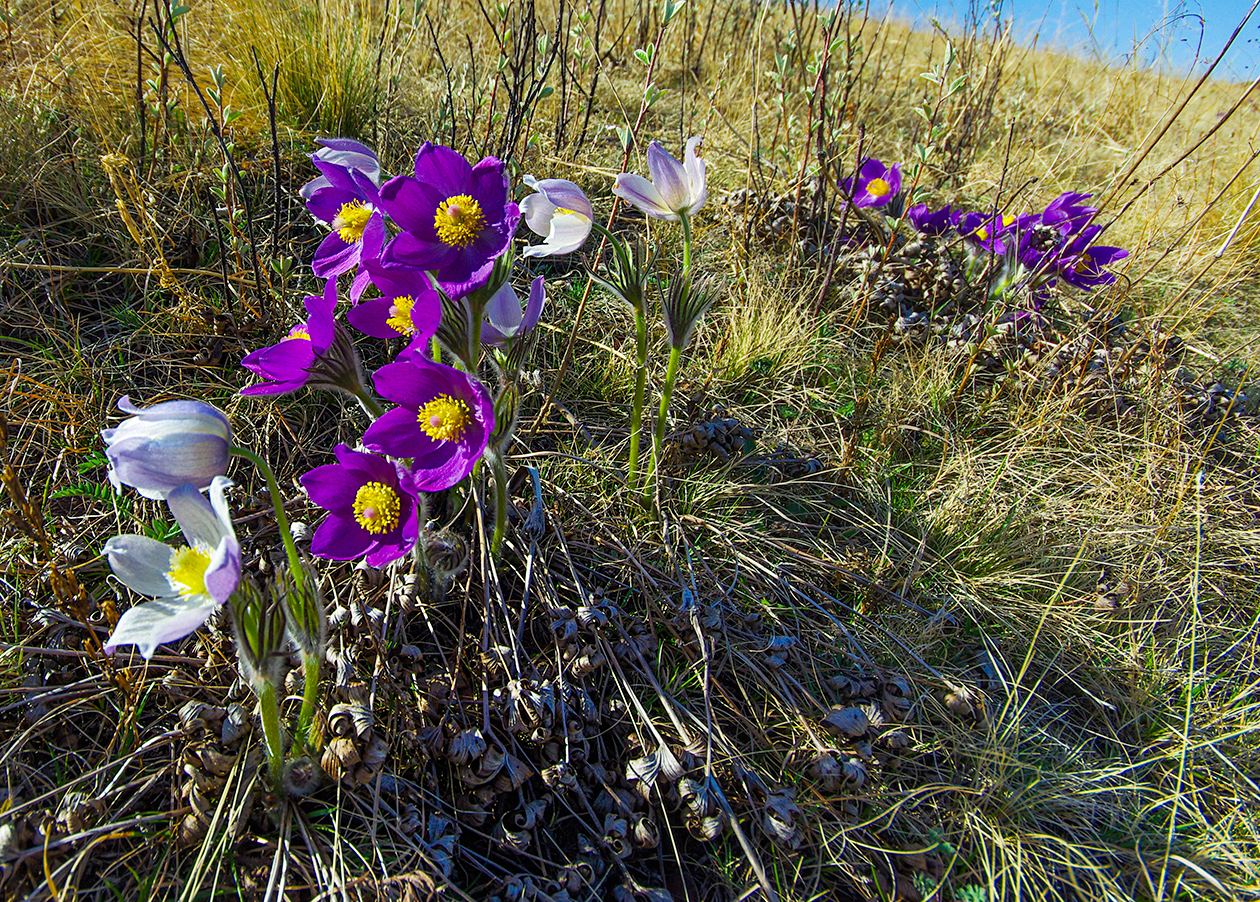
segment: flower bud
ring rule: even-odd
[[[190,482],[202,491],[209,486],[214,477],[225,475],[229,460],[232,432],[226,415],[211,405],[195,401],[168,401],[143,409],[137,407],[124,395],[117,404],[120,409],[135,415],[113,428],[102,430],[109,467],[108,478],[118,492],[122,485],[133,486],[143,497],[163,500],[173,489]]]

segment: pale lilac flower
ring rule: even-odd
[[[128,587],[141,594],[155,596],[155,600],[134,606],[124,613],[103,648],[110,655],[120,645],[135,644],[146,659],[153,655],[158,645],[180,639],[197,629],[236,589],[241,577],[241,551],[223,492],[233,483],[224,476],[216,476],[211,483],[209,501],[189,482],[168,493],[167,504],[183,532],[187,545],[177,549],[143,535],[114,536],[103,548],[114,574]]]
[[[108,478],[117,491],[125,484],[136,488],[142,496],[153,499],[164,499],[171,491],[185,483],[191,483],[200,490],[209,486],[213,478],[225,474],[228,466],[232,432],[226,415],[211,405],[195,401],[168,401],[143,409],[137,407],[124,395],[117,404],[121,410],[135,415],[113,428],[102,430],[109,467]]]
[[[526,175],[522,181],[536,192],[521,201],[520,210],[529,228],[547,240],[542,244],[529,247],[524,250],[524,257],[549,256],[567,254],[579,248],[585,241],[592,230],[594,213],[588,198],[575,183],[562,179],[549,179],[537,180],[531,175]]]
[[[688,140],[685,153],[685,163],[681,163],[655,141],[650,144],[647,153],[647,162],[651,181],[637,174],[623,173],[617,175],[613,193],[654,218],[676,221],[683,216],[691,216],[703,207],[707,198],[704,160],[696,156],[696,149],[703,138],[693,137]]]

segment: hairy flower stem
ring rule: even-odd
[[[486,457],[489,461],[493,476],[495,495],[495,523],[491,546],[492,554],[497,557],[500,553],[505,534],[508,504],[508,481],[506,464],[500,448],[487,449]]]
[[[665,381],[662,392],[658,417],[655,430],[652,453],[652,464],[651,469],[655,476],[656,483],[659,488],[660,481],[660,467],[663,466],[666,419],[675,381],[678,373],[682,351],[678,346],[671,349]]]
[[[632,414],[630,425],[630,438],[628,472],[628,483],[632,491],[636,485],[640,445],[640,437],[645,396],[648,349],[648,335],[645,309],[637,306],[634,311],[636,329],[637,345],[636,372]]]
[[[279,790],[284,759],[283,736],[275,687],[267,684],[258,695],[260,715],[269,762],[270,775],[273,785]]]
[[[683,213],[679,214],[683,230],[683,271],[682,275],[684,279],[689,278],[691,269],[692,245],[692,233],[688,214]]]
[[[381,417],[385,413],[384,409],[380,403],[365,386],[360,386],[358,390],[351,394],[358,400],[360,405],[366,413],[374,419]]]
[[[250,460],[262,472],[267,482],[277,520],[277,526],[284,544],[289,563],[290,572],[296,591],[289,594],[289,598],[309,599],[313,596],[307,592],[305,584],[306,574],[294,541],[277,480],[273,471],[264,459],[249,450],[233,445],[229,453]],[[303,655],[305,688],[299,720],[299,734],[305,735],[313,721],[318,687],[320,661],[313,656]],[[299,622],[312,622],[311,618],[298,616]],[[313,622],[319,622],[318,614]]]

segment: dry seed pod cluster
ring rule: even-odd
[[[366,686],[356,682],[340,693],[342,700],[330,709],[327,716],[327,735],[320,762],[322,769],[331,779],[352,787],[368,784],[380,774],[390,750],[389,741],[376,730]]]
[[[736,418],[727,416],[720,410],[709,413],[703,421],[693,425],[678,437],[678,447],[683,458],[692,458],[707,454],[715,457],[723,463],[752,451],[760,432],[743,424]]]
[[[186,703],[179,711],[180,722],[189,739],[181,755],[181,769],[184,779],[180,791],[190,810],[181,823],[179,836],[183,843],[192,844],[201,841],[221,805],[235,816],[234,832],[240,836],[248,823],[254,800],[254,791],[245,799],[223,799],[229,788],[229,779],[237,791],[252,784],[252,778],[263,758],[260,746],[244,743],[252,728],[251,718],[240,704],[232,704],[226,708],[213,706],[194,700]]]

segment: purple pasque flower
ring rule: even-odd
[[[1102,268],[1129,256],[1129,252],[1118,247],[1089,244],[1102,233],[1102,227],[1092,225],[1084,228],[1070,241],[1058,258],[1057,276],[1065,282],[1079,288],[1090,290],[1096,286],[1110,284],[1115,281],[1115,275],[1106,271]]]
[[[505,282],[500,288],[485,304],[481,329],[481,344],[503,347],[508,345],[516,338],[532,330],[539,321],[545,302],[544,277],[538,276],[532,281],[528,300],[524,312],[517,294],[509,282]]]
[[[441,299],[424,272],[410,267],[386,267],[375,261],[368,261],[363,268],[380,293],[379,297],[360,303],[348,312],[347,319],[358,330],[373,337],[385,339],[402,337],[408,340],[408,348],[424,347],[436,332],[441,320]]]
[[[380,567],[403,556],[415,546],[419,529],[419,507],[416,492],[406,469],[377,455],[354,451],[342,443],[333,450],[338,462],[313,469],[299,479],[313,502],[330,512],[312,536],[311,551],[317,556],[333,560],[350,560],[364,556],[369,566]]]
[[[564,179],[549,179],[537,180],[531,175],[525,175],[522,182],[535,191],[521,201],[521,212],[529,228],[546,239],[543,244],[531,246],[524,250],[524,257],[535,257],[567,254],[579,248],[589,236],[593,226],[594,212],[588,198],[575,183]]]
[[[961,215],[961,211],[955,211],[949,204],[936,211],[931,211],[926,204],[916,204],[907,209],[906,215],[912,225],[918,233],[927,236],[940,236],[955,226]]]
[[[335,322],[333,313],[337,300],[337,286],[335,277],[327,280],[322,296],[309,295],[304,299],[309,318],[292,328],[287,336],[276,344],[253,351],[242,360],[242,367],[262,377],[265,381],[240,389],[243,396],[261,395],[272,396],[295,391],[306,385],[314,362],[327,352],[333,341]]]
[[[495,423],[493,403],[479,381],[457,369],[430,361],[421,352],[413,352],[408,359],[383,366],[373,376],[378,395],[400,406],[387,412],[370,425],[363,437],[363,444],[369,450],[397,457],[413,459],[412,476],[416,490],[434,492],[453,486],[469,474],[484,450]]]
[[[1023,235],[1027,230],[1027,226],[1035,217],[1018,217],[1008,214],[995,213],[991,214],[973,212],[959,216],[955,224],[955,229],[963,238],[969,250],[975,253],[1002,255],[1006,253],[1006,243],[1003,238],[1015,232]]]
[[[326,164],[334,166],[365,179],[378,189],[381,182],[381,170],[378,157],[372,149],[353,139],[339,138],[317,138],[316,143],[321,145],[321,149],[310,155],[313,163],[323,172],[322,166]],[[303,199],[309,201],[314,194],[324,188],[330,187],[332,183],[326,175],[322,175],[304,185],[299,191]]]
[[[672,221],[693,215],[703,207],[707,199],[707,190],[704,160],[696,155],[696,148],[703,142],[701,137],[690,137],[686,143],[685,162],[680,163],[656,141],[650,143],[647,153],[647,164],[651,180],[632,173],[621,173],[616,176],[613,193],[652,217]]]
[[[134,415],[113,428],[102,430],[101,435],[106,444],[106,456],[109,463],[108,479],[118,492],[122,485],[132,486],[145,498],[162,499],[179,486],[189,482],[199,489],[210,486],[213,479],[226,473],[231,446],[232,430],[225,414],[211,405],[195,401],[167,401],[143,409],[136,407],[126,395],[118,401],[119,409]]]
[[[1096,208],[1081,205],[1081,201],[1089,199],[1093,194],[1074,192],[1065,192],[1049,203],[1038,219],[1039,224],[1056,228],[1064,236],[1075,234],[1085,227],[1098,212]]]
[[[855,180],[852,176],[840,184],[845,193],[851,197],[855,206],[864,208],[885,206],[900,192],[902,185],[902,177],[899,164],[887,166],[875,158],[867,158],[860,167]]]
[[[234,483],[225,477],[217,476],[211,481],[209,502],[190,482],[175,488],[166,496],[167,505],[183,531],[187,545],[177,549],[144,535],[114,536],[103,547],[113,573],[128,587],[155,600],[134,606],[122,615],[103,649],[110,655],[120,645],[136,644],[145,658],[150,658],[158,645],[180,639],[197,629],[236,589],[241,577],[241,551],[223,492]]]
[[[370,258],[383,246],[385,238],[384,220],[379,211],[379,165],[371,151],[362,145],[347,139],[328,139],[336,143],[312,155],[312,161],[322,175],[305,186],[301,192],[311,213],[316,219],[329,225],[332,231],[321,243],[314,256],[312,267],[316,277],[326,278],[338,275],[356,267],[366,253]]]
[[[381,207],[404,230],[385,247],[381,261],[387,267],[402,266],[433,272],[442,289],[451,297],[459,297],[484,284],[489,279],[495,259],[508,248],[520,219],[520,208],[508,199],[508,182],[503,161],[489,156],[472,167],[464,157],[449,148],[426,142],[416,154],[415,176],[398,176],[385,183],[380,192]]]

